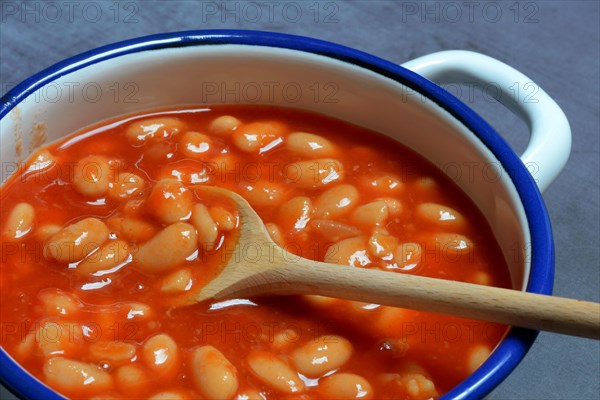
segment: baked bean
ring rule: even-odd
[[[132,218],[112,217],[107,220],[107,224],[111,231],[116,233],[118,237],[128,241],[138,243],[147,241],[153,237],[157,233],[157,229],[152,225],[142,220]]]
[[[280,352],[284,349],[288,348],[292,344],[298,340],[301,336],[301,332],[296,329],[292,328],[285,328],[279,332],[274,335],[272,341],[271,345],[272,349],[276,350]]]
[[[268,223],[264,226],[269,234],[270,238],[277,244],[281,247],[285,246],[285,242],[283,238],[283,235],[280,229],[276,224],[272,223]]]
[[[166,392],[161,392],[154,395],[149,398],[149,400],[186,400],[187,398],[186,396],[181,393],[174,391],[164,391]]]
[[[176,151],[176,145],[171,142],[159,142],[155,143],[148,144],[145,148],[143,152],[143,159],[151,162],[162,163],[167,162],[175,157]]]
[[[226,232],[233,230],[237,225],[237,218],[230,212],[224,208],[219,206],[214,206],[209,209],[210,216],[216,224],[219,230]]]
[[[337,242],[349,238],[361,235],[362,231],[352,226],[340,222],[320,219],[313,219],[310,223],[311,232],[317,233],[323,237],[332,241]]]
[[[228,115],[224,115],[214,119],[209,126],[209,131],[214,134],[220,136],[226,137],[231,135],[235,130],[239,128],[241,124],[240,120],[232,116]]]
[[[293,132],[287,137],[286,144],[287,149],[301,156],[308,158],[312,158],[331,157],[335,155],[336,150],[333,144],[325,138],[315,134],[304,132]]]
[[[438,397],[439,395],[433,382],[422,374],[418,373],[410,373],[399,376],[401,377],[396,379],[396,384],[403,388],[410,395],[412,399],[419,400],[425,400]]]
[[[148,199],[148,204],[154,216],[158,218],[162,223],[169,224],[184,220],[189,219],[191,213],[193,197],[190,191],[179,181],[172,179],[164,179],[157,182],[154,186]]]
[[[474,247],[474,243],[470,239],[463,235],[451,233],[441,233],[435,235],[436,248],[438,248],[442,251],[445,256],[455,256],[466,255],[472,252]]]
[[[383,200],[386,204],[388,207],[389,217],[395,218],[401,215],[403,211],[403,207],[401,202],[397,199],[389,197],[384,197],[377,200]]]
[[[142,347],[142,358],[149,369],[154,373],[158,374],[161,378],[168,379],[174,376],[177,372],[179,368],[179,350],[177,344],[169,335],[161,333],[153,336],[146,341]]]
[[[181,269],[170,274],[163,278],[160,288],[161,291],[167,293],[174,293],[186,291],[190,289],[192,284],[192,275],[190,269]]]
[[[82,303],[73,295],[56,288],[48,288],[39,292],[38,297],[41,306],[40,311],[42,315],[53,316],[72,316],[77,313],[82,309]]]
[[[388,217],[389,213],[386,202],[381,200],[365,204],[358,207],[354,210],[351,216],[351,220],[359,226],[368,227],[381,226]]]
[[[279,213],[279,219],[286,230],[301,230],[305,228],[310,220],[313,211],[313,207],[310,198],[303,196],[298,196],[289,200],[281,206]]]
[[[56,322],[48,321],[40,324],[35,334],[35,341],[40,352],[47,358],[56,355],[71,356],[78,352],[78,347],[82,345],[83,338],[79,324],[71,323]]]
[[[363,237],[355,237],[351,238],[345,239],[329,247],[324,258],[324,262],[351,266],[356,267],[363,267],[371,263],[367,250],[367,240]]]
[[[43,372],[47,383],[52,387],[67,394],[72,393],[76,393],[79,397],[84,393],[95,393],[110,390],[113,385],[112,378],[109,373],[95,365],[81,362],[61,357],[51,357],[43,364]]]
[[[142,368],[137,367],[133,365],[125,365],[120,367],[116,370],[115,377],[116,383],[120,390],[130,395],[138,395],[139,397],[140,392],[144,391],[147,386],[150,379]]]
[[[347,184],[342,184],[333,187],[322,193],[316,200],[316,206],[315,217],[326,219],[328,218],[333,219],[341,217],[347,214],[355,207],[359,197],[358,190],[353,185]]]
[[[283,137],[287,131],[287,127],[283,123],[276,121],[262,121],[245,124],[241,126],[233,132],[232,139],[235,146],[240,150],[244,152],[255,153],[261,154],[281,145],[283,142]]]
[[[481,285],[492,286],[492,277],[487,273],[482,271],[478,271],[473,275],[472,282]]]
[[[322,158],[320,159],[301,161],[289,164],[284,168],[284,175],[288,183],[292,184],[301,189],[306,189],[317,188],[341,182],[344,176],[344,170],[343,165],[340,161],[330,158]]]
[[[121,312],[123,319],[132,320],[147,320],[154,316],[154,314],[151,307],[145,304],[137,302],[127,302],[125,303],[121,303]]]
[[[394,236],[388,234],[388,232],[380,228],[376,228],[370,238],[368,243],[370,252],[377,257],[381,259],[387,260],[391,260],[391,259],[398,244],[398,239]]]
[[[47,241],[44,247],[44,254],[45,258],[51,261],[67,262],[69,263],[79,261],[98,248],[108,239],[109,231],[108,227],[99,219],[90,217],[79,221],[68,226],[51,236]]]
[[[81,194],[85,196],[97,198],[106,194],[109,188],[109,184],[112,178],[112,173],[108,158],[92,155],[83,158],[79,161],[74,171],[73,183],[76,190]]]
[[[238,388],[237,370],[219,350],[212,346],[203,346],[195,349],[192,354],[191,363],[191,368],[192,378],[197,390],[199,390],[207,399],[224,400],[233,398]]]
[[[47,170],[52,167],[56,165],[56,159],[48,150],[44,149],[40,149],[30,157],[30,161],[28,163],[26,167],[25,174],[36,173]]]
[[[394,255],[394,259],[399,267],[404,270],[410,270],[416,267],[421,261],[422,255],[422,251],[421,247],[418,243],[410,242],[406,242],[408,243],[403,243],[396,248]]]
[[[470,350],[467,361],[467,369],[468,373],[472,373],[476,371],[483,363],[489,356],[491,352],[489,346],[482,344],[474,345]]]
[[[251,372],[263,383],[272,388],[288,394],[295,393],[301,393],[304,389],[304,384],[296,372],[282,359],[271,353],[259,351],[256,351],[249,354],[247,361]]]
[[[337,373],[323,379],[319,383],[319,393],[323,398],[328,399],[344,400],[347,399],[372,399],[374,396],[373,390],[369,382],[361,376],[349,373]]]
[[[304,295],[303,298],[309,303],[314,306],[321,307],[329,307],[335,304],[340,302],[340,300],[335,298],[328,297],[316,295]]]
[[[236,398],[236,400],[267,400],[267,396],[262,393],[256,390],[252,389],[244,389],[246,390],[241,390],[238,394]]]
[[[206,135],[198,132],[192,131],[188,131],[180,137],[179,142],[179,150],[184,156],[196,159],[203,159],[206,157],[206,153],[211,149],[212,145],[212,140]]]
[[[300,373],[310,378],[317,378],[322,376],[328,372],[335,370],[343,366],[350,358],[353,352],[353,348],[350,342],[346,339],[340,336],[334,335],[322,336],[305,344],[291,354],[291,360]]]
[[[285,195],[286,189],[280,184],[272,182],[260,181],[250,184],[244,184],[240,185],[240,193],[248,202],[251,206],[259,208],[272,208],[279,207],[285,200]]]
[[[434,203],[422,203],[416,207],[416,215],[429,222],[438,224],[439,226],[457,228],[463,226],[465,222],[465,220],[462,214],[450,207]]]
[[[114,200],[121,200],[130,198],[142,194],[142,190],[145,185],[144,179],[133,173],[126,172],[119,174],[114,182],[110,182],[108,186],[108,197]]]
[[[432,178],[427,176],[426,176],[419,178],[416,182],[416,186],[418,189],[431,191],[437,187],[437,183],[436,183],[435,179]]]
[[[101,247],[100,249],[83,260],[77,265],[77,271],[83,274],[93,274],[99,271],[105,271],[116,267],[126,262],[130,256],[130,249],[128,243],[122,240],[109,241],[109,242]]]
[[[9,215],[6,223],[5,232],[6,236],[11,239],[20,239],[29,233],[32,229],[35,216],[35,212],[34,207],[27,203],[19,203],[14,207]]]
[[[212,250],[215,246],[218,235],[218,228],[207,207],[202,204],[195,204],[192,209],[192,215],[191,222],[197,230],[198,242],[201,249],[206,250]]]
[[[134,145],[139,145],[147,142],[162,141],[169,139],[174,135],[185,130],[185,125],[180,119],[169,117],[161,117],[157,118],[151,118],[135,121],[128,126],[125,134],[129,142]]]
[[[58,232],[62,229],[59,225],[51,224],[45,224],[36,229],[36,235],[38,239],[42,242],[44,242],[51,236]]]
[[[187,159],[175,163],[169,164],[160,170],[156,177],[157,180],[174,179],[187,185],[209,184],[214,180],[210,170],[210,164]]]
[[[403,191],[404,184],[398,177],[391,175],[386,175],[373,179],[367,183],[370,190],[385,196],[392,196],[397,195]]]
[[[183,222],[179,222],[168,226],[162,230],[149,241],[140,246],[138,251],[134,255],[134,259],[139,265],[144,272],[156,273],[168,270],[183,264],[198,248],[198,238],[194,226]]]
[[[135,357],[136,353],[136,348],[133,344],[117,341],[104,341],[102,342],[94,342],[90,345],[89,350],[90,359],[96,362],[108,361],[112,363],[116,363],[125,362]]]

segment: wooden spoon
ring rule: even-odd
[[[225,189],[207,186],[198,190],[227,197],[235,203],[239,210],[241,220],[237,245],[221,273],[190,297],[187,302],[200,302],[211,299],[234,298],[246,298],[259,295],[318,295],[445,314],[486,321],[589,338],[600,339],[600,303],[589,302],[453,281],[331,264],[304,259],[287,252],[272,241],[261,219],[243,197]],[[243,253],[251,250],[252,256]]]

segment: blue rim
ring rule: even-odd
[[[235,30],[207,30],[203,31],[189,31],[152,35],[107,45],[64,60],[30,77],[12,89],[1,98],[0,115],[1,119],[24,99],[42,86],[60,77],[99,62],[131,53],[169,48],[205,45],[234,44],[264,46],[291,49],[325,56],[357,65],[394,80],[426,96],[446,110],[473,132],[490,150],[504,167],[514,184],[524,207],[531,233],[531,270],[527,291],[551,295],[554,276],[554,248],[550,221],[541,195],[532,177],[512,149],[499,134],[471,109],[449,93],[426,79],[400,66],[364,52],[325,41],[299,36],[268,32]],[[502,382],[523,358],[535,340],[538,332],[514,327],[485,363],[474,373],[441,398],[446,399],[480,399]],[[17,395],[30,399],[62,399],[62,397],[28,375],[0,347],[0,381]]]

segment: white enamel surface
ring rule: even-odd
[[[513,68],[491,57],[469,51],[453,50],[433,53],[408,62],[402,65],[437,83],[473,83],[492,84],[500,90],[500,102],[526,122],[531,132],[529,144],[520,158],[530,171],[535,171],[536,182],[541,192],[546,190],[563,169],[569,157],[571,146],[571,129],[564,113],[552,98],[529,78]]]
[[[178,105],[204,105],[230,103],[267,104],[315,111],[381,132],[396,139],[421,154],[443,170],[467,193],[486,216],[499,242],[511,272],[513,287],[524,289],[528,279],[530,243],[526,218],[514,186],[493,156],[468,129],[436,104],[398,83],[362,68],[327,58],[297,51],[256,46],[230,45],[213,45],[157,50],[131,54],[98,63],[62,77],[53,83],[54,88],[63,88],[63,94],[56,99],[41,91],[30,96],[1,121],[2,181],[7,178],[18,159],[15,153],[15,136],[23,136],[24,156],[29,146],[33,124],[43,122],[50,142],[91,124],[117,116],[138,111]],[[66,91],[69,87],[81,88],[89,87],[90,93],[80,90]],[[91,90],[100,87],[103,93],[96,98]],[[127,86],[136,90],[126,103],[125,96],[133,93]]]

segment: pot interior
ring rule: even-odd
[[[44,142],[51,142],[89,125],[121,115],[152,109],[186,105],[196,106],[222,104],[260,104],[303,109],[323,114],[380,132],[397,140],[423,156],[439,168],[467,193],[486,217],[499,243],[509,268],[513,288],[525,290],[530,270],[530,239],[527,220],[516,190],[506,171],[488,148],[458,120],[429,98],[400,83],[365,68],[331,58],[295,50],[245,45],[206,45],[143,51],[124,55],[93,64],[74,72],[66,74],[35,91],[3,118],[0,125],[2,150],[2,183],[15,171],[18,162],[26,158],[30,152]]]

